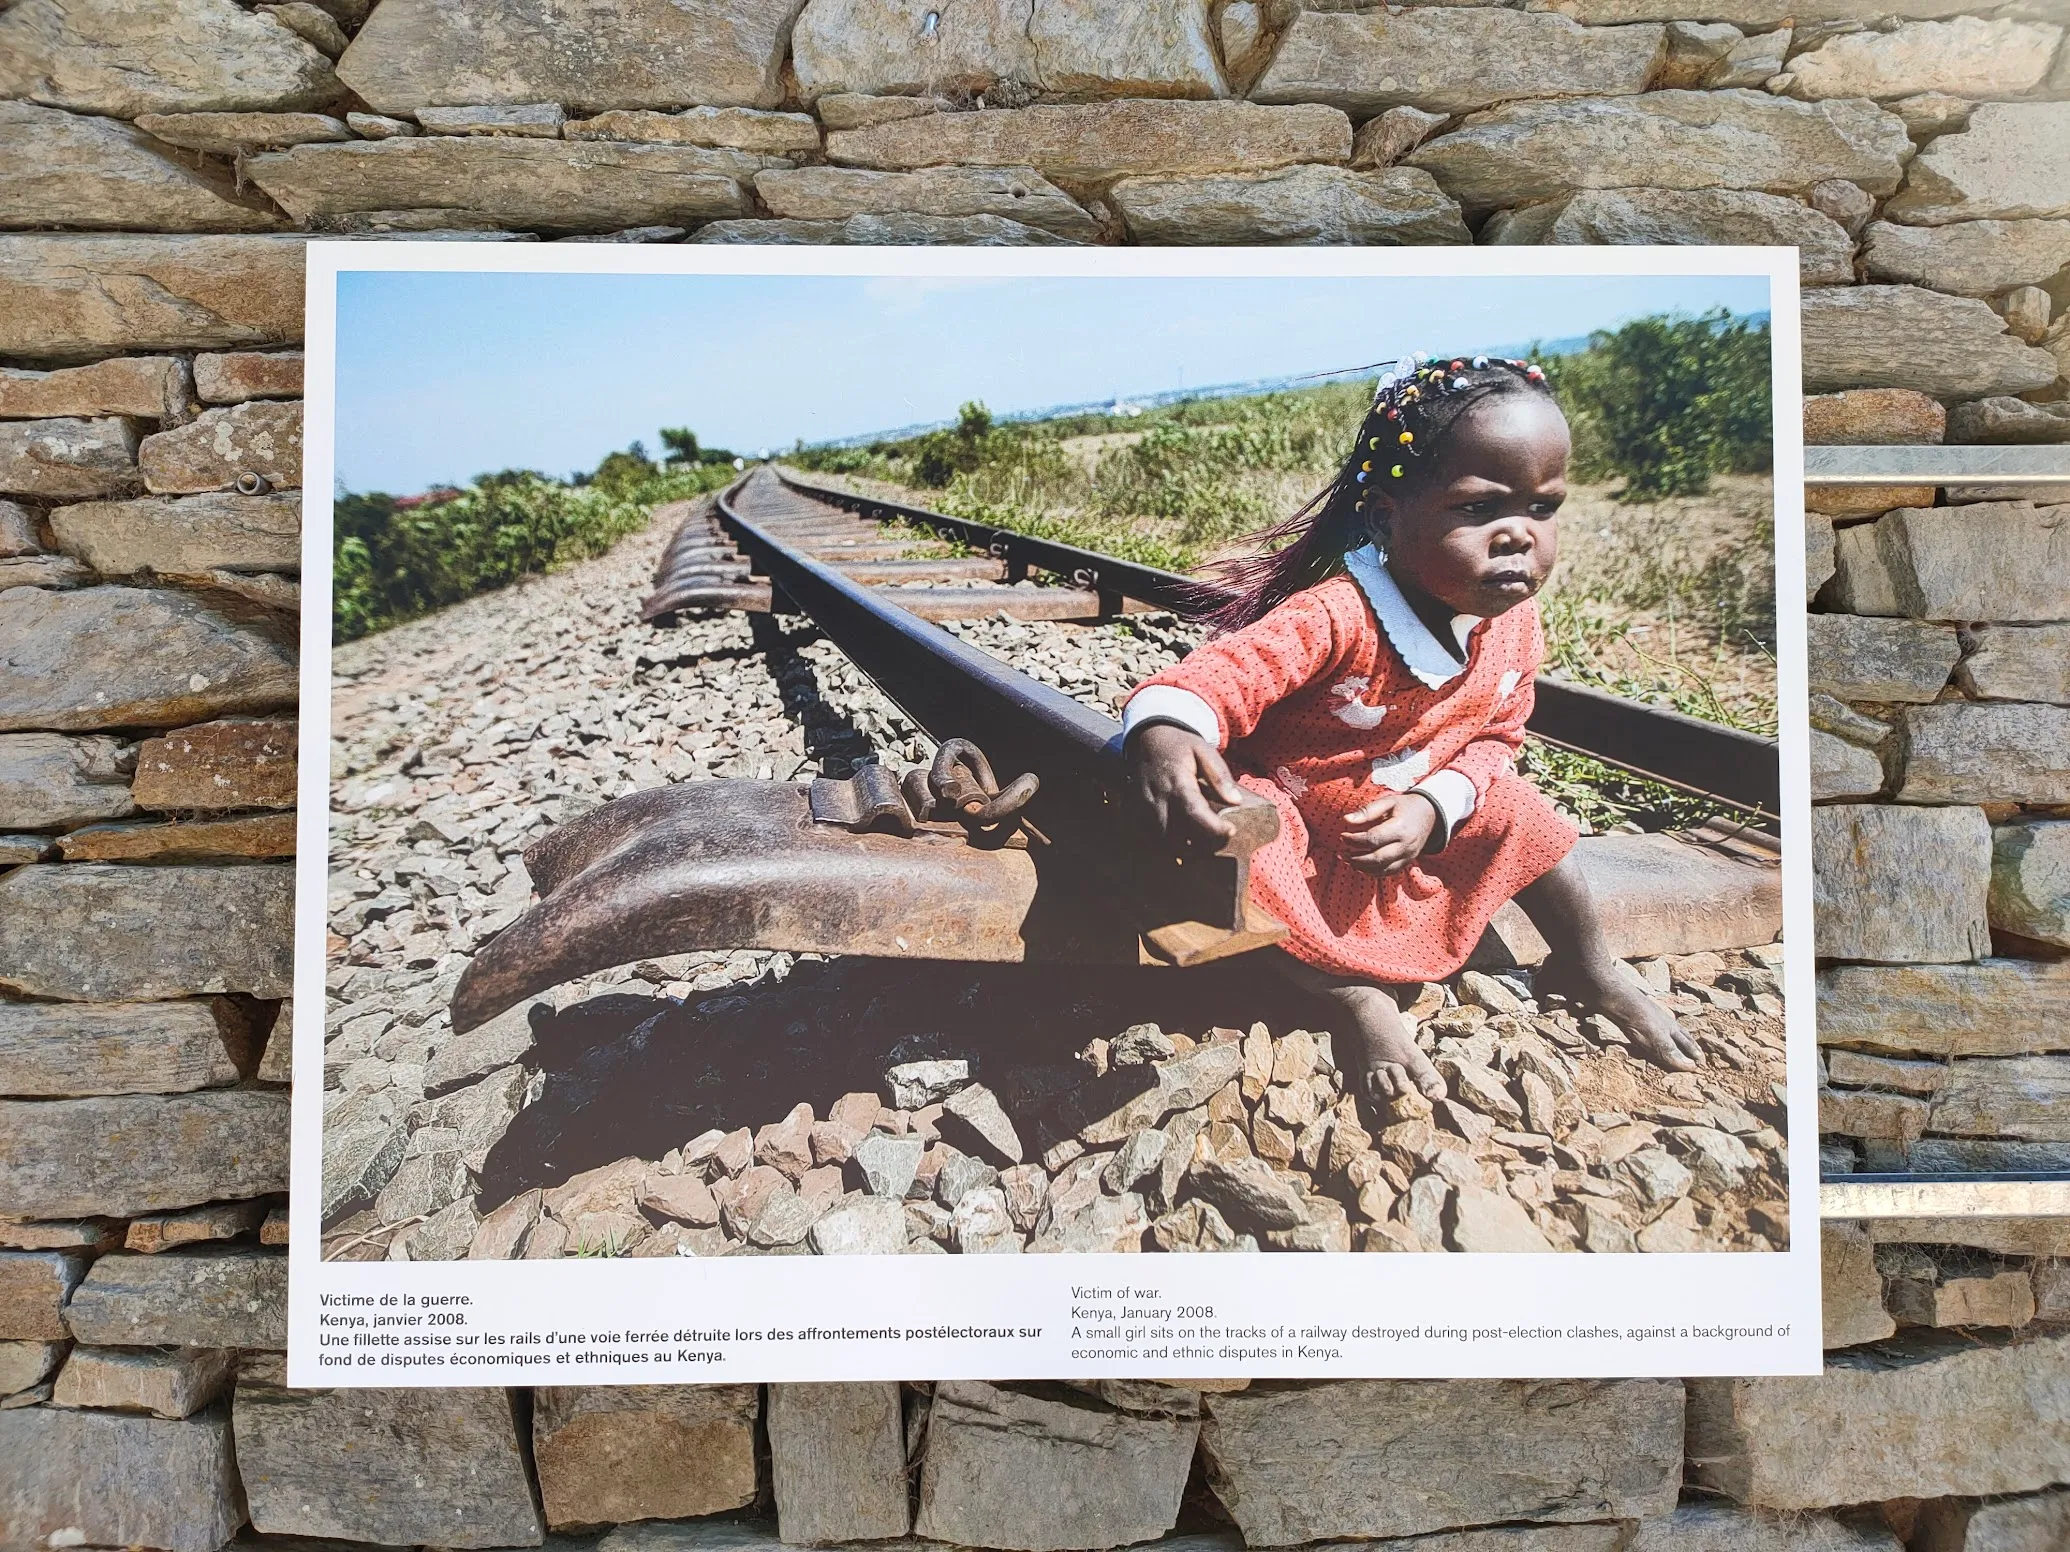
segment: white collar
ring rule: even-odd
[[[1465,672],[1470,656],[1468,642],[1472,629],[1481,622],[1478,616],[1456,615],[1450,625],[1461,647],[1461,659],[1450,654],[1412,607],[1375,546],[1370,544],[1344,555],[1347,570],[1364,595],[1383,632],[1413,676],[1428,688],[1438,689]]]

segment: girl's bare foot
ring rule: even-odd
[[[1417,1090],[1432,1101],[1446,1096],[1448,1090],[1444,1080],[1417,1044],[1413,1027],[1388,992],[1376,986],[1347,985],[1331,990],[1328,995],[1351,1015],[1352,1048],[1345,1053],[1344,1071],[1355,1078],[1358,1093],[1376,1105]]]
[[[1337,1026],[1333,1046],[1338,1065],[1347,1076],[1347,1088],[1357,1097],[1382,1105],[1396,1096],[1419,1091],[1433,1100],[1447,1095],[1445,1082],[1416,1043],[1414,1029],[1391,995],[1381,986],[1329,976],[1285,955],[1277,955],[1277,967],[1298,986],[1337,1005],[1349,1015],[1349,1024]]]
[[[1620,1026],[1630,1038],[1634,1049],[1658,1066],[1677,1072],[1700,1065],[1700,1050],[1670,1013],[1650,998],[1634,974],[1611,953],[1605,941],[1599,913],[1576,856],[1571,851],[1560,863],[1518,893],[1515,898],[1547,943],[1551,952],[1533,980],[1539,990],[1562,994],[1589,1011],[1602,1014]]]
[[[1626,1032],[1634,1050],[1658,1066],[1673,1071],[1689,1070],[1701,1064],[1700,1048],[1669,1011],[1653,1000],[1625,965],[1607,955],[1597,959],[1574,955],[1548,959],[1534,977],[1534,991],[1562,994],[1586,1010],[1606,1016]]]

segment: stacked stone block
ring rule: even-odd
[[[2064,1224],[2050,1220],[1829,1227],[1825,1379],[1522,1385],[658,1387],[631,1391],[292,1392],[281,1381],[300,422],[301,245],[309,233],[512,241],[1115,243],[1788,243],[1800,249],[1812,441],[2070,441],[2070,67],[2059,6],[1958,0],[1560,0],[1389,8],[1327,0],[618,0],[571,25],[547,0],[15,0],[0,20],[0,898],[0,1543],[214,1550],[233,1534],[498,1547],[604,1526],[610,1552],[925,1536],[997,1548],[1102,1547],[1185,1533],[1231,1546],[1418,1537],[1453,1552],[1638,1548],[2045,1548],[2070,1533]],[[2013,492],[1813,491],[1812,659],[1826,1167],[2061,1168],[2070,1142],[2070,928],[2070,507]]]

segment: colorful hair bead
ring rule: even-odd
[[[1400,433],[1398,440],[1401,444],[1406,445],[1412,444],[1414,440],[1414,432],[1405,430]]]
[[[1489,358],[1484,355],[1480,355],[1473,358],[1473,366],[1477,369],[1485,369],[1488,365]]]
[[[1362,463],[1361,467],[1363,471],[1368,472],[1372,470],[1373,465],[1371,459]]]
[[[1403,465],[1397,464],[1392,466],[1391,473],[1392,477],[1400,479],[1403,475]]]

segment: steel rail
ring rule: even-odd
[[[1177,573],[1001,527],[898,502],[814,484],[781,467],[773,468],[777,479],[788,489],[817,502],[847,510],[867,520],[895,520],[1003,561],[1009,583],[1024,579],[1033,569],[1052,573],[1073,584],[1119,599],[1130,599],[1172,611],[1194,606],[1220,590]]]
[[[1550,744],[1596,758],[1683,791],[1718,800],[1774,821],[1780,814],[1780,770],[1776,741],[1540,674],[1529,731]],[[1033,570],[1047,571],[1100,593],[1182,611],[1227,593],[1218,585],[1139,563],[890,500],[818,485],[780,466],[773,471],[786,490],[869,519],[900,521],[1004,560],[1013,581]]]

